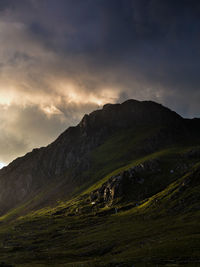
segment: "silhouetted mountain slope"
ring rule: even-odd
[[[185,119],[174,112],[154,102],[129,100],[121,104],[107,104],[101,109],[84,116],[80,123],[75,127],[70,127],[51,144],[46,147],[36,149],[22,157],[17,159],[0,171],[0,206],[1,210],[0,223],[0,266],[2,261],[15,266],[128,266],[144,267],[165,266],[183,264],[187,266],[197,266],[200,261],[200,229],[199,225],[200,189],[200,119]]]
[[[143,101],[129,100],[121,104],[108,104],[104,106],[102,110],[98,110],[84,116],[80,123],[75,127],[71,127],[58,137],[56,141],[46,147],[36,149],[22,157],[15,160],[7,167],[3,168],[0,172],[0,208],[2,213],[15,206],[31,199],[40,193],[45,192],[41,198],[41,205],[50,201],[65,198],[71,194],[78,187],[93,180],[93,176],[97,179],[106,174],[106,171],[96,176],[96,171],[102,164],[108,167],[109,172],[137,157],[151,153],[164,147],[188,141],[193,142],[193,134],[197,123],[199,126],[199,121],[189,120],[184,119],[174,112],[159,104],[149,101]],[[102,160],[97,157],[102,154],[97,149],[105,146],[106,142],[112,142],[110,152],[108,144],[108,151],[109,155],[104,156]],[[120,135],[123,140],[128,141],[122,150],[118,151],[117,143],[120,143]],[[112,163],[105,160],[112,154],[118,154],[118,158],[114,158]],[[119,135],[119,140],[111,140],[117,136],[115,135]],[[106,154],[106,149],[104,148]]]

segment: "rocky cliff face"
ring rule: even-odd
[[[148,173],[148,175],[156,174],[160,172],[161,172],[160,166],[158,160],[150,160],[140,164],[132,167],[127,170],[120,173],[112,177],[99,188],[95,190],[90,194],[90,198],[93,205],[97,204],[110,205],[117,199],[122,198],[126,195],[128,186],[129,187],[131,187],[137,184],[143,184],[144,182],[145,177],[145,173]]]
[[[185,120],[177,114],[159,104],[149,101],[143,101],[129,100],[121,104],[108,104],[104,106],[102,110],[98,110],[84,116],[80,123],[75,127],[71,127],[58,137],[56,141],[46,147],[36,149],[22,157],[15,160],[7,167],[3,168],[0,172],[0,213],[2,214],[9,209],[14,207],[18,204],[30,199],[40,192],[50,184],[55,183],[54,189],[59,193],[59,184],[67,183],[66,190],[66,195],[74,189],[76,185],[75,177],[91,168],[91,152],[96,148],[105,142],[107,138],[117,131],[125,129],[136,129],[140,125],[146,125],[150,127],[155,126],[163,126],[165,130],[161,129],[157,136],[150,140],[146,139],[146,145],[151,150],[163,143],[172,143],[179,138],[179,135],[188,134],[186,128]]]

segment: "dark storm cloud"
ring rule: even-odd
[[[200,82],[199,68],[200,62],[200,2],[192,0],[78,0],[0,0],[0,105],[2,125],[1,129],[2,133],[0,140],[1,156],[0,160],[8,162],[11,158],[28,150],[34,146],[45,144],[49,142],[68,126],[77,123],[83,114],[90,111],[107,102],[113,102],[122,101],[128,98],[147,99],[155,100],[172,108],[179,112],[184,116],[199,116],[200,92],[199,88]],[[9,152],[5,150],[2,141],[7,138],[11,148]],[[26,132],[27,127],[31,129],[30,133]]]

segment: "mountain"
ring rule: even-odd
[[[178,263],[196,264],[200,260],[198,223],[200,202],[199,188],[200,170],[200,119],[185,119],[169,109],[152,101],[143,101],[129,100],[121,104],[107,104],[101,109],[84,116],[77,126],[69,128],[63,133],[50,145],[34,150],[23,157],[17,159],[0,171],[0,201],[1,221],[0,238],[0,258],[8,264],[16,266],[77,266],[134,266],[142,266],[159,264]]]
[[[20,203],[26,202],[43,191],[49,190],[41,200],[43,202],[47,202],[51,199],[61,198],[71,194],[76,187],[93,178],[87,173],[96,163],[92,163],[94,150],[110,139],[117,133],[123,135],[125,139],[128,138],[131,142],[135,132],[140,131],[144,138],[140,141],[148,143],[145,145],[139,145],[138,151],[135,151],[135,147],[128,147],[134,151],[133,153],[143,154],[154,151],[160,147],[176,142],[179,138],[178,133],[184,126],[184,120],[175,113],[160,105],[152,102],[141,102],[134,100],[130,100],[120,104],[113,105],[109,104],[105,105],[102,110],[98,110],[84,116],[80,123],[75,127],[68,128],[64,133],[59,136],[57,140],[45,148],[35,149],[23,157],[17,159],[7,167],[3,168],[0,172],[0,209],[2,214]],[[120,159],[115,159],[121,161],[121,157],[126,157],[126,161],[130,160],[134,157],[128,150],[122,155],[122,151],[118,151]],[[117,162],[114,162],[113,168],[118,167]],[[153,132],[146,135],[146,130]],[[153,139],[150,142],[149,138]],[[110,152],[115,154],[115,151]]]

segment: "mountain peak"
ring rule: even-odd
[[[0,209],[3,208],[2,213],[12,207],[29,199],[45,188],[47,183],[57,184],[46,196],[46,201],[56,199],[59,191],[59,198],[69,195],[81,182],[92,179],[88,174],[92,167],[94,162],[94,155],[98,149],[107,141],[112,140],[112,136],[121,134],[131,143],[133,138],[139,137],[142,141],[138,146],[138,150],[133,153],[151,153],[157,149],[167,145],[172,144],[177,140],[177,130],[180,135],[184,133],[183,129],[185,120],[176,113],[161,105],[151,101],[139,101],[131,99],[119,104],[105,104],[101,110],[97,110],[85,115],[79,124],[74,127],[70,127],[64,132],[51,144],[46,147],[35,150],[16,160],[0,171]],[[154,136],[147,136],[143,129],[153,130]],[[127,159],[133,154],[126,154],[126,149],[123,156]],[[114,151],[118,146],[118,140],[113,146]],[[135,136],[139,129],[140,135],[145,137]]]
[[[100,128],[105,127],[128,127],[134,124],[159,124],[157,123],[165,124],[169,123],[170,124],[182,120],[182,117],[176,113],[158,103],[151,101],[141,101],[130,99],[122,103],[112,104],[109,103],[104,105],[102,109],[94,111],[89,114],[85,114],[79,125],[83,129],[88,130]]]

